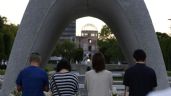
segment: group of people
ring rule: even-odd
[[[76,96],[78,92],[79,88],[79,85],[78,76],[72,73],[71,70],[71,66],[69,62],[67,60],[63,59],[58,63],[56,69],[55,67],[56,73],[51,76],[50,75],[50,79],[48,79],[48,75],[44,70],[39,67],[41,63],[41,57],[39,53],[32,53],[30,57],[30,64],[32,65],[22,70],[19,74],[16,81],[18,91],[22,91],[22,96],[44,96],[43,90],[48,92],[50,88],[50,90],[52,94],[52,96]],[[144,51],[140,49],[136,49],[133,55],[133,56],[135,60],[136,64],[132,67],[127,70],[126,71],[124,76],[123,83],[126,87],[125,88],[125,92],[124,96],[145,96],[150,92],[154,90],[157,85],[157,82],[156,75],[153,69],[145,65],[146,57],[146,55]],[[112,96],[113,77],[111,72],[105,69],[105,59],[102,53],[98,52],[93,55],[92,60],[92,70],[86,72],[85,77],[85,89],[87,90],[88,96]]]

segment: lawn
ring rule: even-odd
[[[113,80],[116,81],[122,81],[123,79],[123,77],[113,77]]]
[[[56,66],[55,64],[47,64],[44,68],[45,71],[47,72],[54,71]]]
[[[170,77],[171,75],[171,71],[167,71],[168,76]]]
[[[5,70],[4,69],[0,69],[0,75],[4,75],[5,74]]]

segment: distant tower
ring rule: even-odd
[[[61,42],[65,40],[67,40],[74,41],[76,36],[76,21],[74,21],[67,26],[59,39]]]
[[[81,31],[81,37],[77,38],[79,39],[79,47],[83,48],[84,54],[86,56],[87,56],[91,57],[98,49],[97,42],[98,36],[98,32],[96,27],[92,24],[88,24],[84,25]]]

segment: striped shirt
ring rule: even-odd
[[[59,96],[59,91],[61,95],[64,96],[71,96],[75,95],[78,91],[78,85],[79,87],[78,81],[78,77],[74,74],[69,72],[67,73],[56,73],[51,77],[50,82],[50,88],[52,92],[53,96]]]

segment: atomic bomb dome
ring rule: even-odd
[[[89,31],[87,30],[91,31],[89,30],[93,31],[97,31],[97,27],[95,25],[91,24],[87,24],[82,27],[82,31]]]

